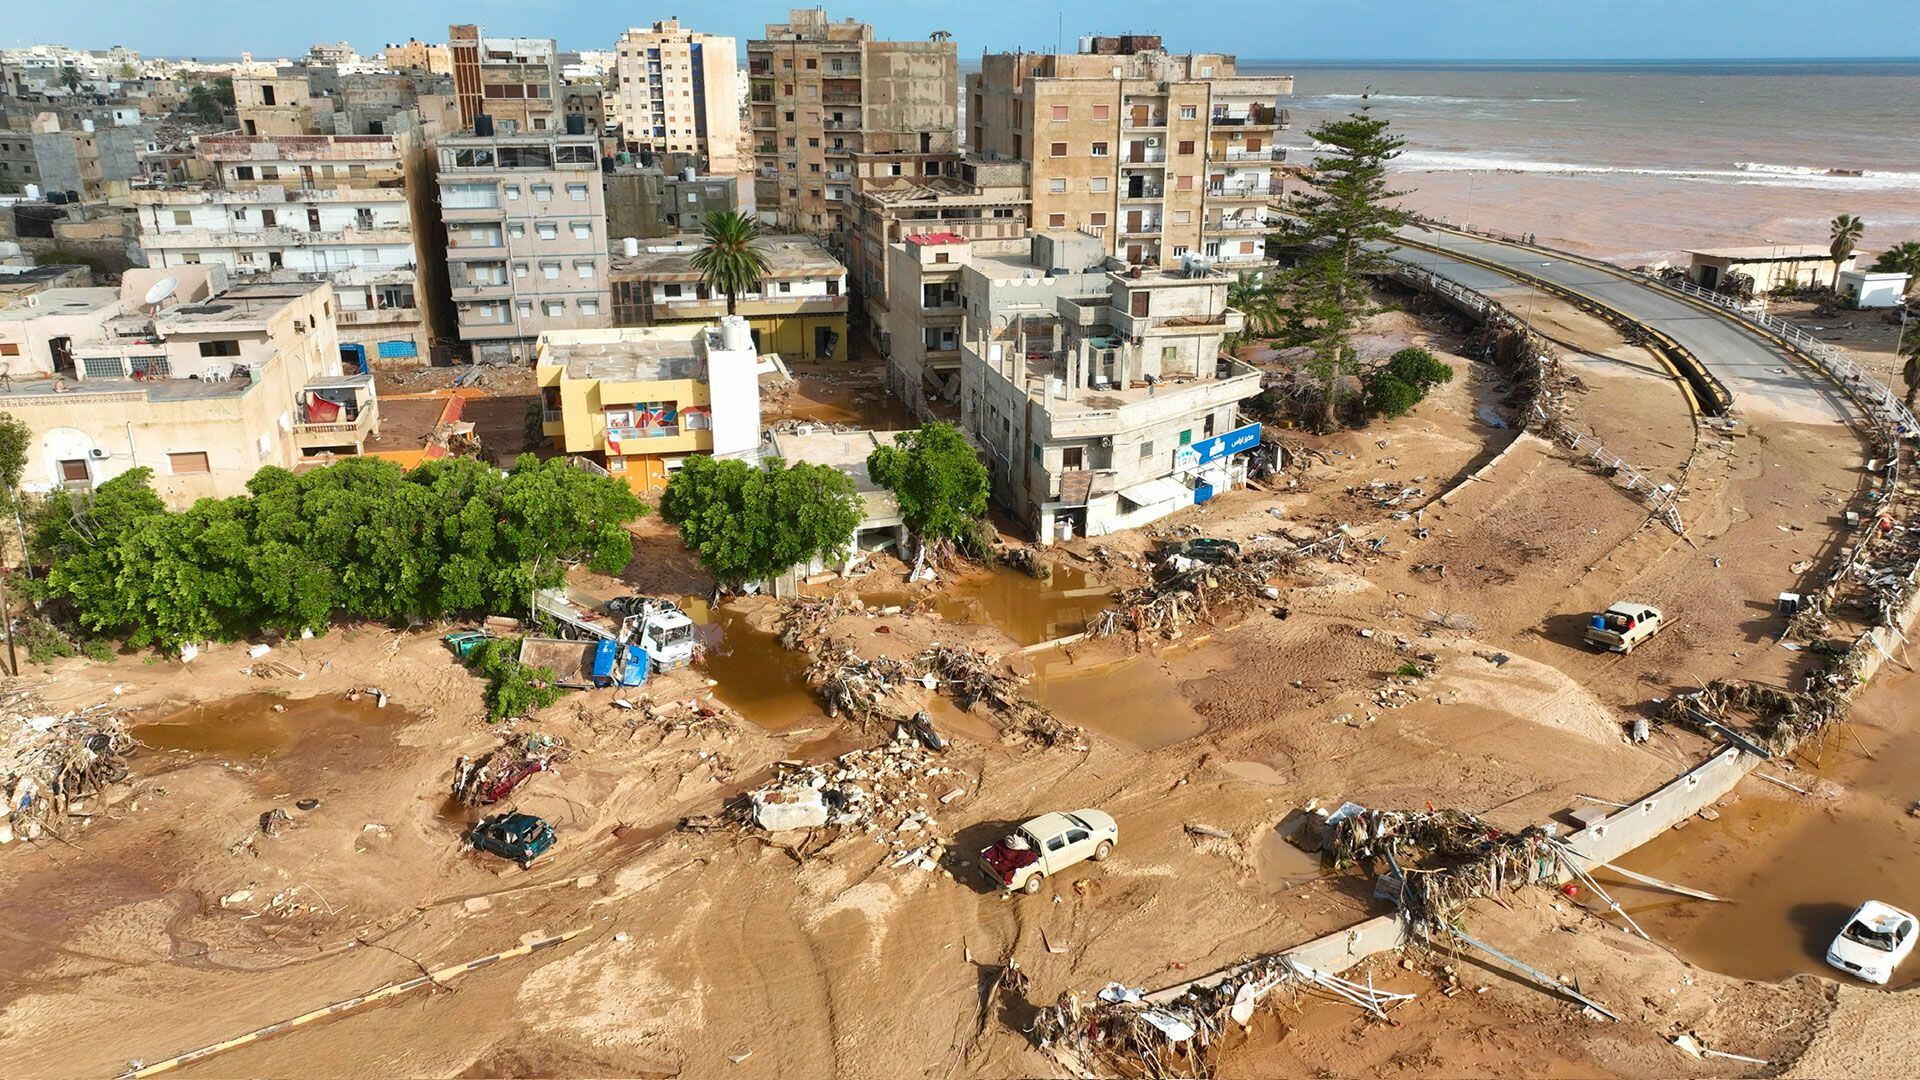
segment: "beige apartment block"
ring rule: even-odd
[[[1293,91],[1291,76],[1240,77],[1231,54],[1168,55],[1154,36],[1084,39],[1080,54],[989,54],[966,83],[969,147],[984,156],[1019,159],[1030,164],[1035,228],[1084,230],[1102,238],[1106,251],[1133,265],[1176,267],[1197,256],[1223,268],[1256,268],[1266,263],[1264,239],[1279,192],[1276,168],[1286,155],[1273,142],[1288,120],[1279,102]]]
[[[924,41],[878,41],[869,25],[851,20],[830,22],[824,9],[793,9],[786,24],[768,24],[764,38],[749,41],[749,123],[758,211],[783,227],[818,234],[837,234],[858,193],[854,163],[856,154],[930,154],[957,151],[957,57],[954,43],[943,35]]]
[[[890,257],[890,249],[912,237],[935,235],[978,241],[1023,238],[1030,224],[1030,200],[1027,190],[1028,171],[1024,162],[963,157],[955,152],[942,155],[862,154],[854,156],[860,191],[852,213],[842,218],[841,248],[846,254],[850,278],[860,294],[859,327],[884,357],[890,355],[892,347],[890,309],[896,301],[895,267],[904,265]],[[917,273],[904,282],[900,303],[913,304],[919,294]]]
[[[200,498],[239,495],[263,466],[290,468],[359,452],[380,423],[372,375],[343,373],[333,320],[337,308],[331,286],[324,282],[227,284],[223,268],[210,266],[169,273],[141,268],[128,272],[119,290],[53,290],[35,297],[35,304],[0,310],[0,342],[46,337],[51,348],[10,369],[11,378],[0,390],[0,409],[26,423],[31,433],[22,487],[32,492],[90,488],[137,467],[151,468],[153,486],[170,507],[183,508]],[[170,276],[176,291],[148,303],[149,290]]]
[[[422,71],[434,74],[452,75],[454,70],[450,47],[446,44],[431,44],[411,38],[405,43],[388,43],[383,51],[388,69],[395,71]]]
[[[608,239],[597,140],[594,136],[547,134],[447,137],[438,141],[440,205],[446,229],[448,278],[458,336],[472,346],[476,359],[531,361],[535,340],[545,331],[598,328],[611,326],[608,309]]]
[[[283,136],[333,131],[334,99],[312,93],[308,72],[303,69],[282,69],[270,75],[241,74],[234,78],[235,105],[242,132],[248,135]]]
[[[473,130],[477,117],[489,117],[494,130],[478,134],[536,133],[560,129],[557,95],[561,82],[556,43],[553,39],[483,37],[478,25],[450,25],[448,46],[453,64],[454,87],[462,130]]]
[[[762,353],[777,353],[788,362],[820,362],[845,360],[848,356],[846,269],[816,237],[772,234],[762,236],[753,243],[768,268],[755,287],[734,297],[733,312],[747,321],[755,348]],[[697,234],[633,243],[631,252],[614,255],[611,272],[614,321],[617,326],[644,326],[713,321],[730,312],[728,298],[707,286],[693,261],[705,244]]]
[[[700,171],[723,177],[740,171],[739,142],[741,131],[737,45],[733,37],[683,29],[676,18],[654,23],[650,29],[628,29],[616,44],[613,118],[621,130],[621,142],[626,151],[689,155],[700,164]]]
[[[1085,233],[1035,233],[1028,251],[977,252],[959,277],[964,310],[959,391],[963,429],[985,450],[995,498],[1042,542],[1138,527],[1245,482],[1248,454],[1259,450],[1259,425],[1241,422],[1239,404],[1260,391],[1260,372],[1222,352],[1224,340],[1244,327],[1244,315],[1228,305],[1229,274],[1216,270],[1163,271],[1126,268],[1109,256],[1103,268],[1086,264],[1100,255],[1098,240]]]
[[[149,266],[166,269],[218,263],[238,281],[251,277],[326,279],[335,286],[341,345],[356,368],[364,361],[426,362],[436,339],[453,336],[453,319],[445,299],[445,248],[439,236],[435,160],[427,145],[432,133],[407,112],[407,124],[386,135],[204,136],[196,140],[196,152],[216,178],[211,183],[155,187],[133,193],[141,244]]]

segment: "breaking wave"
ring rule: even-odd
[[[1398,158],[1397,167],[1404,172],[1495,172],[1582,176],[1618,175],[1658,177],[1683,181],[1744,186],[1787,187],[1847,191],[1875,191],[1920,190],[1920,172],[1870,170],[1842,172],[1805,166],[1772,165],[1760,163],[1737,163],[1731,169],[1609,166],[1465,153],[1411,151]]]
[[[1393,102],[1435,104],[1474,105],[1505,102],[1528,103],[1572,103],[1585,100],[1579,97],[1540,97],[1518,98],[1492,97],[1468,97],[1437,95],[1415,95],[1331,93],[1318,96],[1319,100],[1332,101],[1356,101],[1365,99],[1377,102]]]

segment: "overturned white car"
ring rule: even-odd
[[[1875,900],[1868,900],[1855,911],[1828,950],[1826,960],[1831,965],[1868,982],[1884,985],[1890,981],[1895,970],[1913,951],[1916,941],[1916,918],[1910,913]]]

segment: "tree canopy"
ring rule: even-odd
[[[1297,253],[1297,265],[1279,276],[1281,338],[1286,344],[1311,346],[1314,355],[1307,368],[1321,389],[1320,426],[1333,427],[1342,386],[1359,365],[1350,338],[1360,322],[1374,311],[1365,275],[1384,269],[1392,261],[1382,246],[1390,244],[1394,231],[1408,222],[1411,216],[1390,203],[1405,192],[1393,190],[1388,183],[1387,165],[1400,154],[1405,141],[1390,133],[1390,123],[1364,103],[1357,111],[1307,132],[1319,152],[1311,164],[1310,183],[1296,190],[1287,204],[1291,222],[1278,239]]]
[[[1845,262],[1853,253],[1857,244],[1864,232],[1864,222],[1857,216],[1850,214],[1841,214],[1834,218],[1830,226],[1830,241],[1829,252],[1836,265]]]
[[[832,467],[771,459],[758,467],[745,462],[702,455],[689,458],[669,483],[659,505],[663,519],[679,528],[683,540],[717,581],[729,587],[768,579],[799,563],[845,551],[861,521],[862,511],[852,478]]]
[[[249,495],[200,501],[184,511],[168,512],[149,484],[150,470],[135,468],[86,493],[56,494],[36,510],[30,553],[50,569],[41,585],[45,597],[70,606],[76,620],[87,630],[126,636],[131,644],[173,650],[192,642],[238,638],[262,630],[323,630],[335,616],[390,621],[522,609],[534,588],[559,584],[568,565],[583,560],[604,573],[619,572],[631,558],[631,542],[624,525],[647,510],[623,482],[524,454],[507,474],[466,457],[430,461],[408,472],[379,459],[355,458],[300,474],[268,467],[249,481]]]
[[[986,514],[990,477],[974,449],[954,425],[932,421],[901,437],[897,445],[879,447],[871,453],[866,464],[873,480],[893,491],[906,526],[923,540],[968,541],[974,536]]]
[[[1905,273],[1909,275],[1905,291],[1911,293],[1920,282],[1920,241],[1903,241],[1881,253],[1872,266],[1873,272]]]
[[[1433,387],[1451,381],[1454,370],[1427,350],[1416,347],[1406,347],[1392,354],[1386,362],[1369,373],[1364,381],[1364,402],[1369,414],[1391,418],[1401,416],[1420,402]]]
[[[769,271],[769,265],[764,255],[753,245],[760,235],[758,223],[750,216],[736,211],[712,211],[702,219],[702,230],[705,246],[695,255],[693,263],[704,284],[726,296],[728,314],[735,314],[738,294],[754,290]]]

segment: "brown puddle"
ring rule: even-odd
[[[1772,981],[1804,972],[1842,980],[1842,973],[1824,964],[1825,951],[1849,914],[1868,898],[1920,913],[1920,822],[1905,813],[1919,793],[1911,779],[1920,773],[1920,745],[1903,722],[1920,690],[1912,675],[1889,673],[1855,704],[1852,727],[1878,759],[1867,759],[1849,734],[1830,739],[1819,774],[1847,788],[1847,794],[1832,803],[1785,793],[1753,793],[1765,782],[1745,781],[1746,795],[1719,808],[1717,821],[1693,819],[1621,859],[1623,867],[1726,896],[1733,904],[1690,900],[1603,878],[1603,882],[1647,933],[1703,967],[1737,977]],[[1896,974],[1894,987],[1920,984],[1920,960],[1910,959]],[[1807,775],[1762,764],[1761,771],[1794,782]]]
[[[142,757],[182,756],[189,760],[214,759],[238,762],[274,761],[297,747],[303,754],[353,748],[369,739],[387,740],[411,715],[396,705],[380,708],[370,696],[354,702],[337,695],[297,699],[262,693],[188,707],[162,719],[134,725],[129,732],[145,749]]]
[[[1045,653],[1038,656],[1039,673],[1032,684],[1035,699],[1063,720],[1149,750],[1172,745],[1202,734],[1208,725],[1182,694],[1179,682],[1161,659],[1143,655],[1113,664],[1078,669],[1062,658],[1048,659]]]
[[[784,649],[773,632],[756,628],[742,612],[724,605],[715,608],[702,599],[689,598],[680,605],[698,625],[697,633],[705,654],[704,674],[713,681],[712,695],[747,719],[765,730],[776,732],[827,719],[804,675],[812,660],[808,654]]]
[[[1020,645],[1033,645],[1084,632],[1088,620],[1111,604],[1111,591],[1086,572],[1067,566],[1055,566],[1044,580],[1002,566],[961,579],[937,600],[935,610],[949,622],[993,625]]]
[[[883,388],[876,386],[842,388],[803,384],[803,389],[792,397],[784,409],[785,415],[797,420],[844,425],[883,431],[916,429],[920,426],[905,405]]]
[[[1261,886],[1270,893],[1278,893],[1317,879],[1326,872],[1320,855],[1306,852],[1287,840],[1277,828],[1269,828],[1262,832],[1253,846],[1253,860],[1256,877]]]

